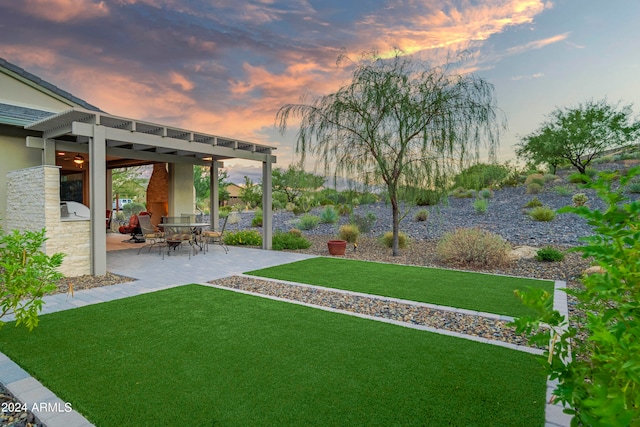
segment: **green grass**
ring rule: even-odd
[[[40,326],[30,333],[9,323],[0,332],[0,349],[97,426],[171,425],[175,426],[250,425],[390,425],[541,426],[544,422],[545,377],[537,357],[513,350],[253,296],[196,285],[191,285],[42,316]]]
[[[524,307],[513,293],[515,289],[525,290],[528,286],[542,288],[553,294],[553,282],[531,279],[517,278],[439,269],[319,257],[246,273],[252,275],[384,296],[518,317],[532,313],[528,308]]]

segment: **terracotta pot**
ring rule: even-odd
[[[328,243],[328,248],[330,255],[343,255],[345,254],[346,246],[347,242],[344,240],[329,240]]]

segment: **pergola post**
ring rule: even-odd
[[[96,276],[105,275],[107,271],[106,252],[106,237],[105,222],[106,202],[105,198],[106,186],[106,139],[104,126],[93,125],[93,135],[89,143],[89,169],[91,236],[91,274]]]
[[[269,156],[266,161],[263,162],[262,173],[262,199],[263,221],[262,227],[263,237],[262,249],[272,249],[272,242],[273,232],[272,227],[273,223],[272,214],[273,216],[272,205],[272,162]]]
[[[219,230],[219,187],[218,185],[219,173],[218,171],[220,163],[214,160],[212,160],[210,168],[210,210],[211,230]]]

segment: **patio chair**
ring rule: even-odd
[[[193,246],[193,233],[187,228],[179,226],[171,226],[165,224],[178,224],[181,222],[172,222],[171,217],[163,217],[163,224],[159,224],[164,230],[164,240],[166,244],[166,252],[167,256],[170,256],[172,252],[174,253],[180,249],[186,243],[190,244],[189,245],[188,255],[190,260],[192,250],[195,253]],[[165,254],[163,251],[163,259]]]
[[[154,245],[164,243],[164,233],[158,228],[152,225],[150,215],[139,215],[138,218],[142,236],[144,239],[146,244],[138,249],[138,255],[143,247],[149,247],[149,253],[151,249]],[[161,246],[159,246],[161,252]]]
[[[143,243],[144,239],[140,237],[141,231],[139,224],[139,216],[135,214],[131,216],[127,225],[123,225],[119,227],[119,232],[122,234],[130,234],[131,238],[125,242]]]
[[[208,230],[202,232],[202,238],[205,245],[206,251],[208,251],[208,247],[209,243],[218,243],[224,249],[225,253],[228,253],[228,247],[224,243],[224,234],[226,226],[228,219],[227,215],[224,219],[222,227],[220,231]]]

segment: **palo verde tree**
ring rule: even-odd
[[[398,237],[400,217],[399,190],[408,187],[444,189],[447,176],[464,161],[477,159],[483,143],[493,154],[496,148],[499,128],[498,111],[492,85],[472,74],[458,75],[449,73],[448,67],[432,67],[397,52],[394,57],[386,59],[375,53],[364,54],[361,61],[353,66],[351,82],[331,94],[317,97],[309,104],[304,103],[283,105],[277,112],[276,121],[281,132],[285,131],[290,117],[301,117],[296,149],[304,161],[306,153],[314,154],[327,173],[333,168],[334,176],[343,174],[367,183],[378,182],[386,186],[392,210],[393,222],[392,253],[398,256]],[[338,60],[339,64],[347,58],[343,55]]]
[[[581,174],[585,173],[587,167],[593,159],[601,155],[608,149],[619,147],[637,139],[640,133],[640,122],[633,120],[631,105],[621,106],[608,104],[605,100],[595,101],[591,100],[572,108],[556,109],[548,116],[548,120],[541,125],[539,129],[523,138],[516,151],[517,155],[533,164],[547,163],[553,168],[563,161],[571,163]]]
[[[196,203],[198,208],[205,210],[209,206],[210,188],[210,167],[206,166],[194,165],[194,186],[196,193]],[[219,202],[221,203],[229,199],[230,196],[227,188],[230,183],[228,180],[228,173],[226,170],[222,170],[218,175],[218,180]]]

